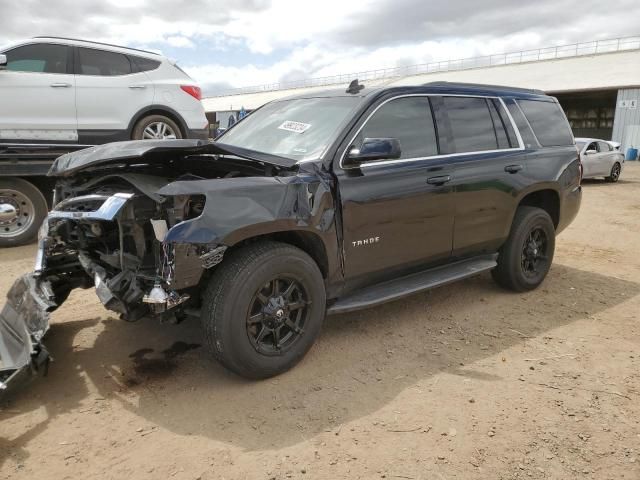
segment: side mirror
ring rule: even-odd
[[[0,54],[0,70],[6,70],[8,61],[7,58],[8,57],[4,54]]]
[[[352,147],[345,158],[344,165],[349,166],[355,166],[363,162],[390,159],[399,159],[401,155],[401,151],[400,142],[395,138],[365,138],[360,148]]]
[[[586,150],[585,154],[588,155],[596,154],[597,152],[597,150],[591,149],[587,150]]]

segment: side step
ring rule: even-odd
[[[339,300],[327,309],[327,315],[339,314],[374,306],[456,281],[465,278],[469,277],[494,268],[497,264],[497,254],[491,254],[460,261],[413,274],[367,287]]]

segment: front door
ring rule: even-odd
[[[599,174],[605,176],[609,176],[613,165],[617,156],[614,151],[612,146],[608,143],[603,141],[598,141],[598,168]]]
[[[35,43],[16,47],[3,53],[7,56],[7,68],[0,71],[0,141],[37,142],[75,142],[78,138],[77,133],[75,99],[75,79],[71,67],[71,48],[64,45]]]
[[[451,254],[453,223],[453,194],[448,182],[436,183],[437,178],[446,180],[450,172],[446,163],[439,158],[433,118],[428,96],[407,96],[391,99],[381,104],[359,130],[348,148],[359,147],[365,138],[397,138],[402,151],[400,159],[367,162],[355,168],[336,168],[343,220],[343,248],[345,279],[353,286],[361,286],[429,265],[447,260]]]

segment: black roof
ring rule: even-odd
[[[418,85],[379,87],[375,86],[367,89],[366,82],[363,82],[365,88],[359,91],[352,93],[347,93],[344,88],[338,88],[315,92],[311,92],[288,96],[281,100],[300,98],[335,97],[339,96],[356,97],[363,98],[373,96],[377,96],[388,93],[399,94],[432,93],[443,94],[492,96],[496,97],[535,98],[548,97],[543,91],[538,90],[496,85],[450,82],[440,81]]]

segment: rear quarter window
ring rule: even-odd
[[[160,66],[161,62],[156,60],[151,59],[137,56],[130,55],[129,58],[131,61],[134,72],[142,72],[151,71],[156,69]]]
[[[562,146],[574,144],[573,135],[565,116],[559,105],[553,101],[523,100],[518,100],[517,102],[526,117],[538,140],[542,146]]]

